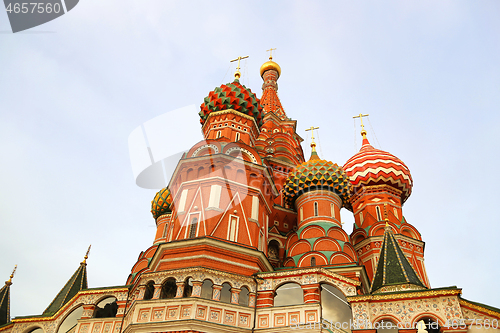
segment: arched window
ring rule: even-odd
[[[271,259],[279,259],[279,245],[278,241],[274,240],[271,240],[268,245],[268,258]]]
[[[212,299],[213,289],[213,282],[210,280],[207,279],[203,281],[203,282],[201,290],[201,298],[208,299]]]
[[[220,297],[220,301],[227,303],[230,303],[231,301],[231,286],[228,282],[222,284],[221,294]]]
[[[318,216],[318,203],[316,202],[314,202],[314,216]]]
[[[376,212],[378,221],[381,221],[382,219],[381,215],[380,208],[379,206],[376,206]]]
[[[185,280],[184,284],[184,288],[183,297],[191,297],[193,286],[192,278],[190,277],[189,277]]]
[[[239,305],[248,306],[249,298],[249,291],[247,287],[242,287],[239,296],[239,302],[238,300]]]
[[[177,287],[175,278],[171,277],[170,276],[163,284],[161,290],[161,294],[160,298],[165,299],[170,299],[175,298],[177,290]]]
[[[117,312],[118,308],[117,301],[116,297],[107,297],[99,302],[96,306],[94,313],[94,318],[105,318],[116,317]]]
[[[57,331],[57,333],[66,333],[76,326],[83,313],[83,306],[79,306],[70,313],[62,322],[59,327]]]
[[[349,323],[352,319],[352,313],[351,308],[345,297],[341,291],[334,287],[323,282],[320,286],[321,292],[321,300],[322,314],[323,318],[333,323],[339,322],[340,323],[346,322]],[[349,329],[347,331],[351,332]]]
[[[144,296],[144,298],[142,299],[147,300],[152,299],[152,298],[154,294],[154,283],[153,281],[149,281],[146,286]]]
[[[303,291],[300,285],[296,283],[287,283],[276,289],[276,294],[274,298],[274,306],[284,306],[300,304],[304,304]]]
[[[431,318],[423,318],[417,322],[417,325],[418,333],[438,333],[441,331],[438,323],[435,319]]]
[[[198,223],[198,219],[197,217],[193,217],[191,220],[189,229],[189,233],[188,238],[195,238],[196,236],[197,227]]]
[[[396,324],[391,321],[385,320],[381,320],[381,321],[377,323],[374,325],[377,329],[377,333],[396,333],[398,332],[398,328]]]
[[[314,257],[311,257],[310,264],[310,266],[316,266],[316,257],[312,256]]]

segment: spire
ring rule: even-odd
[[[87,281],[86,261],[90,250],[90,245],[89,247],[83,261],[75,272],[50,304],[42,314],[46,316],[50,316],[54,314],[70,300],[80,291],[88,288]]]
[[[401,249],[395,238],[387,218],[385,219],[386,225],[384,235],[384,241],[381,250],[376,272],[372,281],[371,292],[373,293],[377,291],[384,292],[383,287],[389,287],[401,285],[412,285],[418,289],[426,288],[425,286]]]
[[[319,129],[319,127],[316,127],[312,126],[309,128],[305,130],[307,131],[311,131],[312,140],[311,141],[311,150],[312,148],[310,160],[320,159],[316,151],[315,146],[316,148],[316,144],[314,141],[314,135],[313,131],[316,129]]]
[[[263,107],[264,115],[271,112],[275,114],[279,118],[282,120],[287,120],[288,118],[283,108],[277,93],[278,88],[277,81],[281,73],[281,68],[276,62],[272,61],[272,51],[277,49],[276,48],[272,48],[266,51],[270,51],[269,61],[263,64],[260,69],[260,73],[264,81],[262,86],[263,92],[261,99],[261,104]]]
[[[17,268],[17,265],[16,265],[8,281],[6,281],[4,286],[0,289],[0,326],[7,324],[10,322],[10,287],[12,284],[12,279],[14,276],[15,272]]]

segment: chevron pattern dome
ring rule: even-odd
[[[170,191],[168,188],[164,188],[157,193],[151,203],[152,204],[151,208],[151,212],[154,218],[156,219],[160,216],[171,212],[171,208],[172,198]]]
[[[285,199],[288,204],[292,205],[297,197],[304,193],[315,190],[328,190],[333,192],[339,196],[343,203],[344,207],[349,207],[349,198],[351,191],[351,186],[348,177],[342,167],[329,161],[318,159],[312,159],[299,165],[295,170],[291,172],[285,182],[284,191]]]
[[[375,148],[369,144],[368,140],[365,137],[360,151],[348,160],[343,167],[350,179],[351,183],[355,189],[371,185],[388,185],[402,191],[401,202],[405,202],[411,193],[413,182],[409,169],[399,158],[387,152]]]
[[[213,112],[231,109],[238,111],[254,118],[259,128],[262,124],[262,108],[259,100],[252,91],[239,83],[239,80],[235,79],[232,83],[224,84],[210,92],[201,105],[201,111],[199,112],[201,124],[204,124],[210,113]]]

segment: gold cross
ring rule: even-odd
[[[314,135],[313,130],[315,129],[319,129],[319,127],[315,127],[311,126],[310,128],[304,130],[309,131],[311,131],[312,139],[312,143],[314,143]]]
[[[272,48],[268,50],[266,50],[266,52],[270,52],[269,60],[272,60],[272,51],[275,50],[276,50],[276,48]]]
[[[362,130],[364,131],[364,126],[362,121],[362,117],[366,117],[370,115],[366,114],[364,114],[364,115],[360,113],[359,115],[352,117],[355,118],[360,118]]]
[[[231,62],[233,62],[238,61],[236,71],[234,75],[236,79],[239,79],[241,77],[240,68],[240,60],[248,58],[250,56],[245,56],[243,57],[239,56],[238,58],[230,61]]]

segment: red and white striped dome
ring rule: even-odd
[[[401,203],[405,202],[411,193],[413,182],[409,169],[399,158],[387,152],[372,147],[364,134],[362,146],[359,152],[349,159],[345,164],[343,168],[349,177],[355,191],[363,186],[376,185],[388,185],[402,191],[401,198]]]

